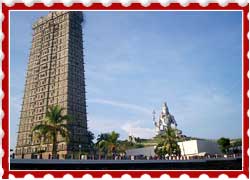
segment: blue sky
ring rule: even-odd
[[[122,139],[127,138],[128,134],[148,138],[154,136],[154,128],[152,118],[152,110],[156,111],[158,118],[163,102],[167,101],[170,113],[174,115],[180,129],[187,135],[204,138],[218,138],[223,136],[233,138],[241,137],[242,125],[242,77],[241,16],[241,12],[184,12],[172,11],[150,12],[143,12],[85,12],[84,35],[84,48],[85,58],[88,123],[89,128],[96,135],[101,132],[108,132],[114,130],[120,133]],[[10,29],[11,37],[10,53],[11,57],[10,62],[10,120],[11,148],[15,146],[24,87],[25,78],[32,35],[31,25],[39,17],[49,13],[44,11],[38,11],[22,12],[16,11],[11,13],[10,20]]]

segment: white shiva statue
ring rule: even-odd
[[[155,114],[156,114],[154,110],[153,113],[153,119],[155,127],[155,131],[156,135],[162,134],[165,130],[166,129],[169,127],[174,128],[172,129],[177,129],[177,124],[173,115],[170,114],[168,109],[167,104],[168,103],[164,102],[162,108],[162,112],[160,114],[159,119],[157,122],[155,119]]]

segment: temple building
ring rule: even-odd
[[[32,25],[33,33],[32,44],[29,58],[21,113],[16,147],[15,158],[23,158],[27,159],[34,158],[50,159],[52,155],[52,145],[48,142],[44,142],[40,139],[34,139],[32,133],[32,128],[37,125],[43,123],[48,107],[54,105],[58,105],[64,109],[63,113],[72,116],[74,120],[67,124],[71,134],[68,141],[59,136],[57,144],[58,156],[59,159],[74,158],[74,152],[78,152],[80,147],[84,146],[87,142],[87,120],[86,109],[85,86],[84,66],[83,55],[83,49],[82,28],[83,16],[82,12],[52,11],[46,16],[40,18]]]

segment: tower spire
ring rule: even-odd
[[[52,147],[53,144],[41,144],[42,138],[36,140],[32,139],[32,130],[35,125],[42,124],[49,106],[53,106],[58,105],[66,110],[62,113],[67,113],[75,120],[66,124],[72,134],[67,141],[61,138],[60,142],[60,149],[58,148],[59,159],[63,159],[69,155],[70,157],[79,145],[88,144],[87,131],[86,97],[85,90],[84,57],[83,55],[82,16],[82,12],[70,11],[54,11],[45,16],[41,17],[32,25],[33,33],[33,38],[30,53],[28,65],[21,113],[16,148],[16,158],[21,158],[30,159],[36,156],[40,156],[39,149],[43,149],[43,159],[49,159],[51,153],[48,147]]]

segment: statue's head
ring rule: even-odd
[[[164,102],[162,107],[162,111],[164,114],[168,113],[168,109],[167,104],[168,103]]]

